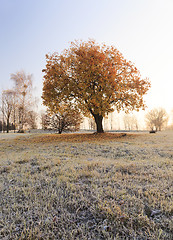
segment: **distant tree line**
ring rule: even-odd
[[[137,130],[137,131],[139,130],[139,126],[138,121],[136,116],[132,114],[125,114],[123,118],[125,130],[131,131],[132,130]]]

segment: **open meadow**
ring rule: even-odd
[[[71,134],[9,134],[0,134],[0,239],[5,240],[37,240],[55,239],[70,240],[78,239],[83,240],[119,239],[153,240],[157,239],[173,240],[173,132],[159,132],[155,134],[141,133]]]

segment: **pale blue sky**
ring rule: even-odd
[[[34,80],[34,84],[37,88],[37,94],[41,96],[42,84],[42,70],[45,66],[45,54],[49,52],[52,53],[55,51],[60,52],[69,46],[71,41],[78,39],[86,40],[93,37],[97,42],[115,46],[120,50],[127,59],[135,63],[136,67],[140,70],[143,77],[149,77],[152,87],[145,99],[150,108],[159,106],[165,107],[168,112],[173,108],[173,77],[172,73],[173,65],[173,0],[0,0],[0,66],[1,70],[0,79],[0,90],[9,88],[13,85],[10,79],[10,74],[21,70],[33,74]]]

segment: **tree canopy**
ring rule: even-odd
[[[142,79],[140,73],[133,63],[127,61],[119,51],[114,46],[107,46],[104,44],[100,45],[93,40],[86,41],[88,42],[80,41],[71,42],[69,49],[64,50],[61,54],[55,53],[46,55],[46,61],[47,59],[46,68],[42,70],[44,73],[43,92],[42,96],[44,105],[45,105],[52,110],[57,109],[61,102],[73,102],[80,110],[85,115],[89,113],[94,117],[97,127],[97,132],[103,132],[102,121],[104,116],[115,109],[118,111],[123,110],[129,111],[130,110],[138,110],[145,107],[143,97],[147,92],[150,86],[148,79]]]

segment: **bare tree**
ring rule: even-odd
[[[46,130],[49,129],[50,129],[50,123],[51,119],[48,113],[46,112],[42,112],[41,115],[41,125],[42,129]]]
[[[1,115],[2,128],[2,132],[4,132],[4,122],[5,124],[4,120],[5,122],[4,117],[3,104],[3,96],[1,91],[0,105],[0,110],[1,114],[0,117]]]
[[[28,124],[29,128],[32,129],[36,129],[37,127],[37,113],[35,111],[31,110],[32,111],[27,111],[26,116],[27,114],[26,120],[26,124]]]
[[[135,115],[131,114],[129,114],[125,113],[123,118],[125,130],[129,130],[129,131],[133,130],[137,130],[139,129],[138,122],[138,121]]]
[[[80,124],[82,120],[82,118],[80,112],[71,104],[61,104],[61,107],[53,111],[49,111],[48,116],[45,117],[45,121],[46,119],[48,126],[46,127],[58,131],[59,135],[60,133],[61,135],[62,131],[75,131],[79,129],[80,128]],[[49,117],[50,115],[50,119]]]
[[[13,81],[15,85],[14,90],[16,94],[16,103],[15,101],[18,111],[18,117],[19,125],[19,129],[23,129],[24,124],[26,121],[26,117],[27,109],[29,109],[32,105],[32,74],[26,75],[24,71],[21,71],[14,74],[11,74],[11,78]]]
[[[1,133],[3,128],[2,127],[3,124],[1,120],[0,121],[0,131]]]
[[[17,114],[17,104],[16,99],[17,101],[16,97],[16,93],[15,90],[8,90],[11,92],[12,102],[11,100],[12,104],[12,108],[11,121],[14,127],[13,131],[14,129],[14,133],[16,128],[17,123],[16,116],[17,116],[16,112]]]
[[[161,131],[163,127],[167,124],[168,120],[168,115],[166,111],[164,110],[166,109],[160,108],[156,108],[154,109],[153,109],[147,113],[145,117],[147,126],[151,129],[149,130],[156,131]]]
[[[94,120],[91,116],[89,119],[88,117],[89,125],[89,129],[94,130],[96,130],[96,125]]]
[[[4,124],[5,119],[6,120],[7,130],[7,134],[9,131],[10,123],[10,119],[13,109],[14,94],[13,91],[9,90],[4,90],[2,93],[2,104],[1,109],[3,116],[3,126]]]

